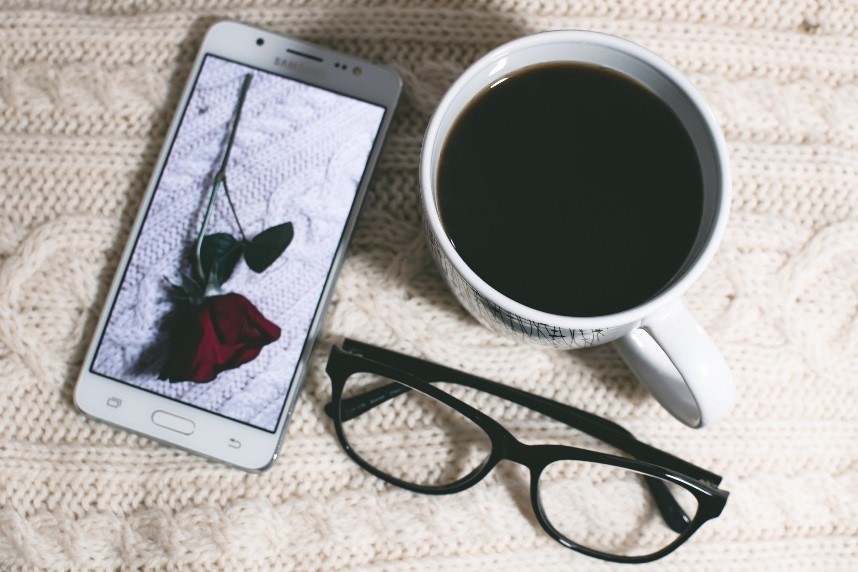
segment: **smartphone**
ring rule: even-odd
[[[74,392],[75,405],[88,416],[177,447],[251,471],[265,471],[276,460],[360,207],[401,91],[402,80],[389,69],[317,46],[235,22],[220,22],[207,31],[110,290]]]

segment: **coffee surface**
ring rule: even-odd
[[[631,309],[649,300],[672,281],[691,251],[702,216],[703,188],[698,158],[689,135],[672,110],[643,86],[620,74],[594,66],[575,64],[546,64],[519,71],[477,96],[457,119],[442,148],[437,181],[438,204],[442,222],[458,253],[473,271],[499,292],[529,307],[554,314],[581,317],[604,315]]]

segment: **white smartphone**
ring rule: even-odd
[[[207,31],[112,285],[74,392],[75,405],[85,414],[102,421],[246,470],[263,471],[277,459],[285,430],[302,385],[306,367],[374,167],[401,91],[402,80],[389,69],[314,45],[234,22],[221,22]]]

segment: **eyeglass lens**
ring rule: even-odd
[[[392,384],[403,389],[395,397],[379,402],[356,417],[341,422],[344,435],[349,445],[355,453],[375,468],[399,480],[426,487],[446,486],[463,479],[479,468],[491,453],[491,441],[484,431],[466,417],[444,404],[415,390],[408,390],[396,381],[375,374],[357,373],[350,376],[344,385],[343,400],[362,395],[375,388]],[[452,384],[437,384],[438,389],[456,391]]]
[[[682,534],[669,527],[660,513],[654,497],[640,474],[623,468],[605,464],[574,460],[561,460],[549,464],[541,474],[538,483],[539,497],[544,516],[559,533],[576,544],[605,553],[622,556],[643,556],[652,554],[673,543]],[[689,490],[668,481],[663,481],[690,521],[697,514],[698,500]]]

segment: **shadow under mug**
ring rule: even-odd
[[[698,428],[715,423],[726,414],[734,400],[735,390],[726,362],[710,338],[684,306],[680,297],[703,271],[718,246],[729,212],[731,182],[726,145],[719,127],[700,94],[682,74],[657,55],[629,41],[597,32],[567,30],[538,33],[500,46],[477,61],[451,86],[435,110],[424,137],[420,167],[421,195],[430,250],[444,278],[459,302],[479,321],[493,330],[519,340],[566,349],[577,349],[610,342],[653,396],[673,415],[687,425]],[[578,317],[549,314],[523,305],[493,289],[465,264],[446,234],[439,215],[436,188],[439,159],[449,131],[457,117],[475,96],[498,80],[521,68],[549,62],[582,62],[606,67],[631,77],[651,90],[673,109],[691,137],[700,163],[704,194],[702,219],[690,254],[671,282],[655,296],[639,306],[614,314],[592,317]],[[551,280],[549,268],[544,277],[533,278]]]

